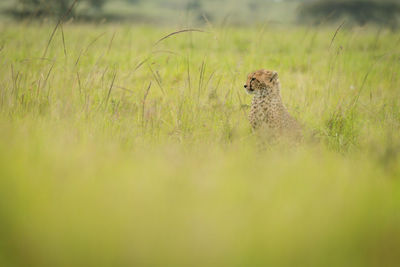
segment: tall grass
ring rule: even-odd
[[[371,28],[339,29],[332,43],[335,28],[278,28],[267,25],[252,28],[210,27],[201,32],[178,33],[157,43],[164,36],[177,30],[173,29],[126,25],[86,25],[64,24],[56,32],[43,59],[43,54],[54,26],[44,24],[28,25],[20,24],[0,24],[0,193],[0,266],[194,266],[397,266],[400,262],[399,176],[400,170],[399,48],[400,34]],[[260,68],[274,69],[280,73],[283,99],[291,113],[305,126],[306,143],[294,148],[275,147],[260,152],[246,117],[251,99],[242,89],[247,73]]]

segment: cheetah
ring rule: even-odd
[[[260,132],[267,133],[272,139],[276,139],[279,137],[288,137],[293,140],[299,140],[302,136],[300,124],[290,115],[282,101],[280,90],[280,83],[277,72],[262,69],[257,71],[253,72],[248,75],[247,81],[244,87],[248,93],[254,95],[249,116],[249,120],[252,128],[259,132],[261,128],[264,130]]]

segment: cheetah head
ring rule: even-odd
[[[279,94],[280,87],[280,83],[278,78],[278,74],[276,71],[272,71],[263,69],[253,72],[248,75],[246,85],[245,83],[244,87],[249,94],[261,94],[266,93],[268,94],[275,93]]]

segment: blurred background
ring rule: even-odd
[[[79,0],[76,7],[70,16],[77,20],[94,21],[126,21],[166,25],[193,24],[216,23],[216,24],[227,23],[238,25],[247,25],[267,22],[272,23],[290,24],[297,23],[316,24],[333,22],[346,19],[348,25],[362,25],[369,24],[386,25],[393,28],[399,26],[400,10],[400,3],[396,0]],[[58,17],[67,11],[73,0],[2,0],[0,4],[0,10],[3,16],[19,19],[53,17]]]

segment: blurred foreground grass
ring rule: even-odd
[[[340,31],[332,43],[333,28],[214,28],[210,25],[206,33],[195,32],[176,35],[154,45],[158,39],[173,31],[172,29],[122,25],[66,25],[56,33],[47,53],[42,57],[52,29],[49,25],[2,24],[0,31],[0,266],[323,266],[398,266],[400,262],[400,162],[399,55],[400,34],[371,28],[360,28]],[[283,98],[292,114],[304,123],[308,142],[296,148],[276,147],[261,152],[257,149],[246,118],[250,98],[242,89],[247,72],[263,67],[277,70],[280,74]]]

